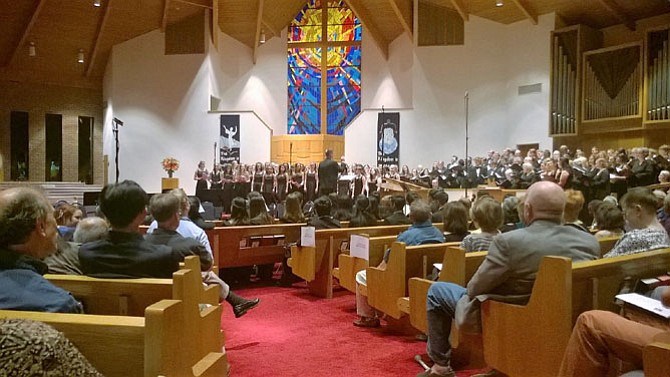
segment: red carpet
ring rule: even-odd
[[[252,377],[268,376],[279,377],[304,376],[414,376],[423,370],[413,359],[416,354],[421,354],[428,361],[425,351],[426,343],[415,340],[413,336],[394,334],[384,326],[377,329],[361,329],[352,325],[355,316],[355,295],[343,290],[336,292],[332,300],[311,297],[305,288],[286,288],[264,287],[237,290],[237,293],[249,298],[260,297],[262,303],[241,318],[235,319],[229,305],[225,305],[222,324],[226,337],[226,348],[231,366],[231,376]],[[471,373],[459,373],[459,377],[467,376]]]

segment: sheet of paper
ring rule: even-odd
[[[627,294],[621,294],[616,296],[616,298],[627,303],[638,307],[661,316],[665,318],[670,318],[670,308],[663,305],[660,301],[635,293],[629,293]]]
[[[364,236],[356,235],[351,235],[350,240],[350,255],[353,257],[357,257],[365,260],[369,260],[369,238]]]
[[[313,227],[301,227],[301,246],[308,247],[314,247],[316,246],[315,241],[315,228]]]

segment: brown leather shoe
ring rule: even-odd
[[[380,322],[378,318],[368,317],[360,317],[360,318],[354,321],[353,322],[354,326],[360,327],[375,328],[380,326]]]

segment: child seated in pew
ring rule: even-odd
[[[595,221],[597,224],[598,231],[593,235],[597,238],[602,238],[619,236],[620,238],[624,233],[624,229],[625,221],[623,213],[616,205],[608,202],[602,202],[595,211]]]
[[[460,246],[467,252],[480,251],[484,251],[488,250],[494,236],[500,233],[499,229],[503,222],[502,209],[501,205],[489,196],[482,196],[475,201],[472,206],[470,211],[473,222],[481,229],[481,233],[472,233],[464,238]]]
[[[440,230],[433,226],[431,220],[431,209],[428,203],[421,199],[417,199],[412,202],[409,216],[412,221],[412,225],[406,230],[398,235],[396,242],[404,242],[407,246],[411,246],[429,243],[440,243],[444,242],[444,237]],[[367,285],[366,276],[366,270],[361,270],[356,275],[356,281],[357,285],[356,294],[356,300],[357,314],[361,317],[354,321],[354,325],[360,327],[380,327],[380,322],[377,313],[367,302],[367,297],[360,293],[360,286]],[[390,249],[386,251],[381,263],[377,267],[381,269],[386,269],[386,264],[389,259],[390,253]]]

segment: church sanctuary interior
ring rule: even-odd
[[[512,377],[597,376],[576,361],[575,338],[588,313],[614,312],[622,320],[658,330],[634,350],[635,360],[610,352],[602,376],[670,377],[670,287],[670,276],[670,0],[0,0],[0,228],[13,229],[4,190],[37,189],[55,208],[59,255],[64,244],[73,245],[75,261],[81,243],[72,238],[80,218],[104,216],[105,187],[132,179],[144,190],[147,214],[162,195],[189,196],[176,213],[201,229],[210,257],[209,275],[219,283],[199,279],[197,258],[188,257],[168,276],[91,277],[86,271],[40,273],[52,285],[69,292],[83,304],[83,313],[40,313],[6,306],[0,293],[0,360],[4,360],[2,321],[9,318],[43,322],[63,333],[102,376],[413,376],[436,377],[507,376]],[[451,352],[445,361],[425,347],[437,338],[431,298],[437,284],[452,283],[466,288],[500,251],[497,239],[533,226],[545,181],[565,191],[558,225],[582,229],[596,255],[579,262],[573,254],[549,253],[533,267],[523,302],[486,300],[476,308],[481,327],[476,335],[457,330],[459,312],[448,318],[445,341]],[[0,229],[0,282],[6,270],[3,253],[17,245]],[[432,223],[438,234],[436,240],[402,237]],[[647,240],[647,246],[620,255],[628,236]],[[150,217],[135,230],[148,235],[166,224]],[[492,198],[503,213],[499,220],[480,217],[500,212],[480,210]],[[664,317],[639,307],[638,297],[652,301]],[[0,375],[19,375],[17,367],[0,361]],[[61,217],[65,207],[79,212],[74,223]],[[630,301],[614,299],[622,291],[640,293]],[[449,228],[463,213],[463,234]],[[331,188],[327,167],[331,158],[336,166]],[[538,249],[560,243],[534,238]],[[634,234],[659,230],[658,239]],[[118,229],[110,221],[101,239]],[[386,220],[394,215],[402,217],[400,224]]]

